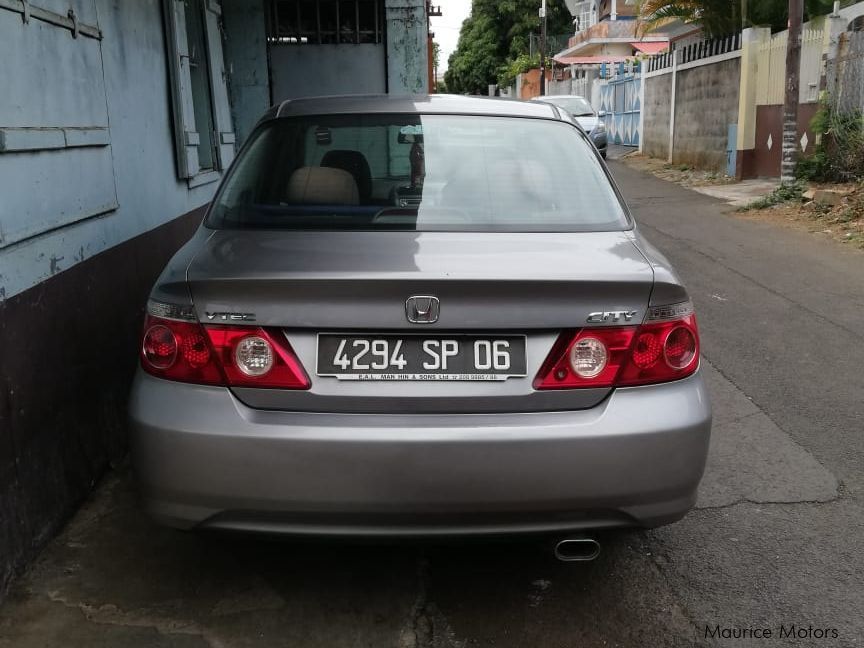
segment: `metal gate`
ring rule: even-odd
[[[385,25],[385,4],[383,0],[269,0],[267,4],[267,39],[272,103],[307,96],[354,94],[378,94],[387,92]]]
[[[599,110],[603,113],[610,143],[628,146],[638,146],[640,139],[641,86],[642,81],[638,65],[617,64],[613,67],[604,64],[600,76],[606,81],[601,81]]]

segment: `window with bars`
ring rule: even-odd
[[[383,42],[383,28],[384,8],[382,0],[271,0],[268,4],[268,42],[280,44],[375,44]]]

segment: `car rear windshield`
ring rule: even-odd
[[[593,116],[594,112],[590,103],[585,99],[581,97],[557,97],[552,96],[541,98],[546,102],[555,104],[575,116]]]
[[[626,229],[630,226],[626,214],[590,144],[574,125],[545,119],[474,116],[401,114],[397,115],[344,115],[277,119],[258,127],[215,199],[206,224],[214,228],[260,228],[298,230],[388,230],[524,232],[539,231],[602,231]]]

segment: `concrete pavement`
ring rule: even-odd
[[[695,185],[688,187],[693,191],[718,199],[734,207],[744,207],[774,191],[779,185],[779,180],[759,178],[745,180],[728,184],[706,185]],[[607,154],[609,161],[615,161],[638,151],[638,147],[609,144]]]
[[[864,255],[797,232],[724,215],[726,204],[612,162],[611,166],[646,235],[672,260],[691,290],[702,328],[704,363],[715,410],[715,427],[709,462],[696,510],[681,523],[653,531],[604,534],[602,556],[592,564],[556,564],[541,547],[523,543],[475,543],[447,545],[391,545],[297,544],[257,538],[184,534],[155,527],[137,511],[126,470],[108,476],[89,502],[17,585],[0,609],[0,647],[119,646],[399,646],[659,647],[664,646],[863,646],[864,484],[864,405]],[[706,628],[772,628],[772,640],[706,637]],[[780,629],[792,626],[806,638],[778,640]]]

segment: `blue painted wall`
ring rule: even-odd
[[[238,143],[244,141],[262,114],[271,104],[265,20],[265,0],[223,0],[224,29],[226,34],[225,57],[229,74],[229,88],[232,112]]]
[[[38,0],[30,3],[65,14],[71,5],[81,23],[101,30],[101,41],[32,18],[26,25],[20,13],[0,7],[0,74],[4,89],[0,96],[0,215],[0,300],[7,299],[76,264],[207,202],[215,191],[215,182],[193,188],[176,177],[162,12],[159,0],[138,0],[120,3],[107,0]],[[355,92],[424,92],[427,85],[425,3],[421,0],[386,0],[386,74],[380,58],[363,67],[363,75],[349,75],[339,60],[318,75],[308,76],[302,93]],[[226,66],[234,121],[241,142],[270,101],[264,19],[264,0],[225,0]],[[292,61],[276,60],[273,75],[292,78]]]
[[[190,93],[183,93],[185,58],[167,51],[164,18],[186,16],[182,0],[164,0],[174,13],[163,15],[162,0],[30,0],[30,5],[56,12],[57,25],[33,18],[25,24],[17,3],[0,7],[0,596],[16,572],[34,556],[126,447],[125,413],[129,384],[136,367],[143,307],[149,288],[171,254],[189,237],[202,216],[196,208],[210,201],[221,174],[204,172],[188,180],[178,178],[169,70],[176,61],[182,101],[177,105],[185,135],[178,154],[198,157],[189,116]],[[206,12],[221,160],[231,160],[234,134],[243,139],[270,101],[263,0],[224,0],[225,58],[219,45],[218,0],[207,0]],[[425,20],[420,0],[393,0],[400,5],[387,13],[390,92],[422,91],[425,80]],[[76,38],[63,24],[71,6],[80,29]],[[186,37],[178,26],[178,47],[183,50]],[[186,163],[183,171],[197,173],[199,165]]]
[[[0,76],[5,90],[0,94],[0,127],[19,141],[26,136],[38,150],[21,150],[20,143],[0,153],[0,298],[4,300],[104,250],[166,222],[209,201],[216,185],[212,183],[190,189],[187,183],[176,178],[162,13],[159,0],[116,2],[109,0],[74,0],[75,9],[80,21],[102,29],[103,39],[93,39],[32,18],[26,25],[20,14],[0,7]],[[70,2],[36,0],[30,3],[66,13]],[[105,143],[88,147],[74,146],[77,132]]]

